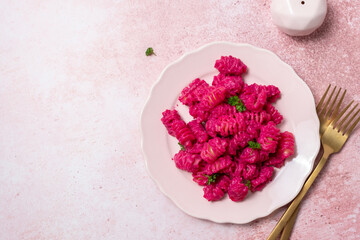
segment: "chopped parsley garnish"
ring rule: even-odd
[[[248,141],[248,144],[250,148],[255,149],[261,149],[261,147],[260,143],[259,143],[252,141]]]
[[[179,147],[180,145],[181,150],[185,150],[185,147],[179,142],[178,141]]]
[[[248,180],[245,185],[250,189],[251,188],[251,184],[250,180]]]
[[[233,96],[228,99],[228,103],[232,106],[236,106],[239,102],[239,97],[237,96]]]
[[[149,47],[149,49],[148,47],[145,53],[147,55],[145,56],[156,55],[154,52],[153,48]]]
[[[220,175],[217,173],[215,173],[211,175],[206,175],[204,176],[208,177],[207,185],[211,185],[210,184],[215,182],[217,177]]]
[[[233,96],[228,99],[228,103],[232,106],[235,106],[237,110],[237,111],[242,112],[246,110],[246,108],[242,101],[240,100],[238,96]]]
[[[236,109],[240,112],[242,112],[246,110],[246,108],[242,101],[240,99],[240,102],[237,106],[236,104]]]

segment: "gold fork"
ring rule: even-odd
[[[357,124],[360,120],[360,116],[356,119],[357,116],[360,111],[360,108],[352,117],[351,115],[357,107],[358,103],[344,118],[343,116],[347,110],[351,107],[352,101],[329,125],[324,132],[321,139],[322,144],[324,151],[324,153],[320,161],[310,176],[305,183],[301,191],[300,192],[290,205],[281,218],[267,239],[270,240],[275,240],[278,235],[284,227],[289,220],[296,209],[299,205],[316,178],[321,171],[330,155],[339,151],[345,143],[351,133]],[[350,125],[353,119],[354,121],[350,127]],[[349,116],[351,118],[348,120]]]
[[[317,112],[320,122],[320,127],[319,131],[320,135],[320,141],[324,132],[329,125],[334,119],[337,115],[342,102],[344,98],[346,93],[346,88],[343,92],[338,102],[336,102],[342,89],[339,88],[334,99],[333,98],[337,88],[337,86],[334,87],[330,95],[327,99],[324,105],[324,102],[331,87],[330,83],[318,104],[316,108]],[[299,206],[292,215],[290,219],[285,226],[282,232],[280,240],[286,240],[290,237],[297,215],[299,211]]]

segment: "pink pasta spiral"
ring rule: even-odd
[[[232,163],[227,167],[220,171],[218,172],[223,174],[227,176],[228,176],[232,179],[234,176],[235,171],[238,163],[232,158]],[[233,157],[232,155],[231,157]]]
[[[239,111],[237,111],[235,106],[232,106],[226,103],[222,103],[214,107],[210,112],[209,119],[216,119],[220,117],[220,116],[227,115],[234,115]]]
[[[204,95],[208,93],[208,91],[209,85],[203,80],[199,80],[201,79],[197,78],[190,83],[188,87],[184,88],[181,93],[179,98],[180,102],[184,104],[185,105],[190,106],[200,101]]]
[[[265,89],[263,89],[257,93],[257,92],[252,89],[257,88],[253,86],[255,85],[249,85],[251,86],[247,86],[244,91],[241,95],[240,97],[245,105],[247,110],[258,112],[262,110],[264,105],[265,105],[267,99],[267,95]]]
[[[191,147],[193,143],[194,143],[196,139],[194,134],[193,133],[186,124],[183,120],[177,120],[172,123],[172,128],[175,134],[175,136],[183,146],[187,147]]]
[[[197,122],[196,120],[193,120],[188,123],[188,126],[194,134],[196,138],[199,143],[203,143],[207,141],[209,137],[202,124]]]
[[[220,73],[219,75],[215,76],[214,76],[212,84],[212,86],[222,86],[226,88],[229,97],[237,94],[240,93],[241,90],[244,84],[241,76],[233,76],[225,75]]]
[[[236,202],[241,201],[245,198],[248,193],[249,189],[246,185],[242,183],[242,179],[238,177],[234,177],[236,178],[233,178],[230,184],[228,189],[228,193],[229,197],[231,200]]]
[[[253,121],[246,123],[248,124],[246,128],[246,132],[252,137],[250,138],[258,138],[260,129],[262,125],[261,125],[254,121]]]
[[[177,168],[190,172],[195,172],[199,169],[200,165],[200,163],[202,160],[199,154],[192,154],[187,152],[183,150],[181,150],[176,154],[175,154],[173,159],[175,163]]]
[[[187,147],[186,150],[187,152],[195,154],[195,153],[200,154],[202,150],[204,143],[196,142],[196,143],[191,146],[192,147]]]
[[[271,121],[272,121],[276,124],[280,124],[283,119],[283,117],[274,106],[270,104],[266,104],[264,108],[267,113],[269,114]]]
[[[205,172],[209,175],[214,174],[212,173],[217,173],[224,169],[228,168],[232,163],[232,159],[230,156],[226,155],[226,156],[218,158],[217,160],[212,163],[207,165],[205,169]]]
[[[259,175],[259,166],[256,164],[246,164],[242,172],[242,175],[244,179],[249,180],[257,178]]]
[[[206,143],[205,143],[201,152],[201,155],[202,159],[209,163],[211,163],[213,162],[225,152],[228,145],[228,142],[224,139],[222,139],[218,137],[211,139]]]
[[[240,160],[238,161],[249,163],[255,163],[261,161],[260,154],[259,156],[259,151],[257,149],[253,149],[249,147],[246,147],[241,153],[238,159]]]
[[[266,162],[266,166],[267,165],[273,166],[279,168],[284,165],[284,163],[286,159],[294,154],[294,145],[295,145],[294,141],[294,137],[292,133],[286,131],[280,134],[280,139],[278,145],[278,147],[276,153],[271,155],[269,161]]]
[[[225,194],[220,187],[212,184],[210,185],[206,185],[203,189],[204,193],[203,197],[209,201],[215,201],[219,200],[223,198]]]
[[[212,109],[221,103],[225,99],[226,95],[226,88],[222,86],[218,86],[220,87],[212,87],[208,92],[202,99],[200,103],[204,110],[210,110]]]
[[[193,177],[193,181],[197,183],[198,183],[198,185],[202,186],[206,186],[208,181],[208,178],[205,172],[199,171],[200,172],[196,172],[192,174]]]
[[[269,103],[274,103],[279,97],[280,99],[280,91],[277,87],[272,85],[268,85],[265,90],[267,94],[267,99]]]
[[[245,72],[246,72],[247,68],[247,67],[240,59],[230,56],[223,56],[218,60],[216,60],[214,67],[221,73],[223,74],[240,75]]]
[[[231,182],[231,179],[226,175],[222,175],[221,177],[220,175],[218,182],[217,180],[216,186],[220,188],[224,193],[228,192],[228,189]]]
[[[197,122],[201,123],[207,120],[209,116],[209,111],[204,108],[201,103],[196,104],[192,105],[189,108],[189,114],[195,118]]]
[[[228,153],[231,155],[236,155],[238,150],[245,147],[248,143],[248,141],[252,140],[253,138],[252,136],[245,131],[240,131],[230,139],[228,149]]]
[[[240,177],[243,178],[243,172],[247,169],[245,169],[247,165],[247,163],[238,161],[235,157],[235,161],[233,161],[237,164],[235,164],[235,168],[232,175],[231,174],[232,178],[236,177]]]
[[[259,176],[251,181],[251,190],[252,192],[257,191],[259,191],[264,188],[266,184],[272,180],[273,171],[274,171],[273,167],[265,166],[263,166],[260,170]]]
[[[174,122],[174,121],[181,120],[181,118],[177,111],[175,110],[166,110],[162,113],[163,117],[161,119],[162,122],[166,128],[168,132],[171,136],[175,136],[175,133],[172,126]]]
[[[260,124],[266,123],[271,120],[271,115],[265,111],[257,112],[253,112],[245,111],[244,113],[243,111],[244,120],[245,118],[247,122],[256,122]]]
[[[261,127],[260,134],[258,141],[261,145],[261,149],[264,151],[269,151],[267,152],[273,153],[277,150],[276,149],[280,135],[280,130],[277,128],[275,123],[271,121],[267,123],[267,125]]]
[[[232,116],[226,115],[222,115],[224,116],[221,116],[217,119],[213,119],[209,120],[206,124],[206,130],[208,131],[210,135],[214,137],[218,134],[219,135],[225,137],[236,134],[238,131],[238,123],[236,119]]]

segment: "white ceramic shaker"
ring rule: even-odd
[[[271,12],[273,21],[276,26],[281,30],[289,35],[294,36],[304,36],[314,32],[317,28],[321,26],[325,18],[327,11],[327,4],[326,0],[272,0],[271,7]]]

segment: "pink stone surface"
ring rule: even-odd
[[[347,102],[353,99],[360,103],[360,2],[353,0],[328,0],[328,13],[323,26],[310,36],[295,38],[283,34],[271,23],[270,0],[258,1],[249,0],[151,1],[94,1],[0,1],[0,239],[219,239],[265,239],[281,216],[286,207],[278,209],[267,217],[243,225],[219,224],[191,217],[184,213],[161,193],[146,171],[140,144],[140,114],[152,86],[165,66],[184,54],[210,42],[219,40],[251,44],[271,50],[292,67],[309,86],[318,102],[328,83],[336,84],[348,89]],[[304,201],[291,239],[360,239],[360,172],[360,130],[359,126],[342,151],[331,158]],[[154,48],[156,56],[146,57],[144,53],[149,46]]]

